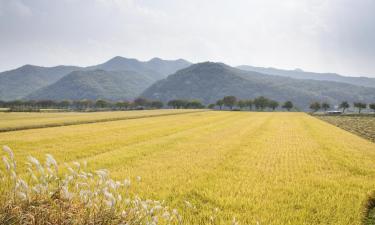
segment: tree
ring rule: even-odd
[[[151,108],[155,108],[158,109],[162,108],[164,104],[162,104],[164,103],[158,100],[154,100],[156,101],[152,101],[150,104]]]
[[[310,109],[311,109],[315,112],[319,111],[321,107],[320,103],[318,102],[314,102],[310,104]]]
[[[237,102],[237,106],[242,110],[242,108],[246,107],[246,105],[247,105],[245,100],[240,100]]]
[[[211,103],[211,105],[210,103],[207,107],[210,109],[214,109],[216,105],[216,104]]]
[[[236,104],[237,100],[235,96],[225,96],[223,99],[223,101],[224,105],[228,107],[232,110],[234,105]]]
[[[95,107],[100,108],[104,108],[108,106],[108,102],[104,100],[97,100],[95,103]]]
[[[253,100],[253,103],[256,108],[256,109],[260,110],[258,109],[264,110],[268,105],[269,101],[270,100],[262,96],[258,97]]]
[[[358,102],[354,102],[353,104],[355,108],[358,108],[358,113],[360,114],[362,109],[363,109],[367,108],[367,104],[366,103]]]
[[[168,101],[167,105],[170,107],[174,108],[173,109],[177,108],[176,100],[172,100]]]
[[[186,104],[186,108],[198,109],[206,107],[198,100],[191,100],[193,101],[188,101]]]
[[[371,103],[373,104],[369,104],[369,108],[373,110],[375,114],[375,103]]]
[[[251,99],[247,99],[249,100],[246,100],[246,106],[250,109],[248,110],[252,110],[253,102]]]
[[[286,101],[282,106],[282,108],[287,109],[289,111],[294,107],[293,103],[290,101]]]
[[[146,107],[148,104],[149,103],[147,99],[140,97],[138,99],[137,97],[134,101],[134,105],[137,107]]]
[[[322,109],[324,109],[324,111],[327,111],[330,107],[329,103],[325,102],[324,101],[321,105]]]
[[[71,102],[67,100],[64,100],[58,103],[58,105],[59,107],[64,108],[68,108],[70,106]]]
[[[346,101],[344,101],[340,103],[339,108],[340,108],[344,111],[342,112],[345,113],[345,110],[349,108],[350,106],[348,102]]]
[[[223,104],[224,106],[224,101],[221,99],[219,100],[217,100],[216,105],[219,106],[219,107],[221,111]]]
[[[268,107],[270,107],[274,112],[276,108],[279,107],[279,103],[277,101],[271,100],[268,102]]]

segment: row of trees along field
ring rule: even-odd
[[[153,109],[158,109],[163,108],[164,104],[160,101],[151,101],[144,98],[138,98],[133,101],[119,101],[115,102],[103,100],[100,99],[95,101],[91,100],[78,100],[74,101],[66,100],[61,101],[45,100],[33,101],[35,100],[23,101],[20,100],[4,102],[6,101],[0,101],[0,108],[10,108],[11,111],[36,111],[40,109],[60,109],[75,110],[98,109],[103,109],[103,108],[115,110],[136,109],[144,108]]]
[[[284,109],[288,110],[289,111],[294,107],[293,103],[291,101],[287,101],[282,104],[282,105],[278,102],[274,100],[261,96],[254,99],[238,99],[234,96],[226,96],[222,99],[217,100],[215,104],[210,104],[207,108],[212,108],[219,107],[220,111],[224,107],[226,107],[232,110],[234,107],[238,107],[241,110],[245,108],[247,108],[251,111],[254,107],[256,110],[260,110],[262,111],[268,108],[274,111],[275,110],[280,106]]]
[[[95,101],[91,100],[80,100],[72,101],[68,100],[60,101],[46,100],[32,101],[34,100],[27,101],[23,101],[19,100],[6,102],[4,101],[0,101],[0,108],[8,108],[12,111],[37,111],[40,109],[58,109],[75,110],[100,109],[123,110],[146,109],[159,109],[165,106],[163,102],[156,100],[149,100],[145,98],[137,98],[133,101],[121,101],[113,102],[100,99]],[[176,99],[168,102],[167,105],[168,107],[180,109],[184,108],[187,109],[193,109],[206,108],[200,101],[196,100],[190,100]]]
[[[323,103],[318,102],[314,102],[310,104],[310,109],[314,112],[316,112],[322,109],[322,110],[326,111],[331,108],[331,105],[327,102],[321,102]],[[354,102],[352,105],[353,108],[357,108],[358,109],[358,113],[361,113],[362,110],[367,108],[367,107],[375,112],[375,103],[368,104],[363,102]],[[342,111],[344,114],[346,110],[352,106],[346,101],[344,101],[339,104],[338,108],[343,110]]]

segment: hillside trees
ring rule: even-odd
[[[367,108],[367,104],[362,102],[354,102],[353,105],[355,108],[358,108],[358,113],[360,114],[362,110]]]
[[[326,111],[330,108],[330,104],[326,102],[323,102],[321,106],[324,111]]]
[[[259,110],[259,109],[263,111],[268,105],[269,103],[269,99],[268,99],[263,96],[262,96],[255,98],[253,101],[254,105],[257,110]]]
[[[275,110],[279,105],[279,103],[278,102],[274,100],[270,100],[268,103],[268,105],[274,112]]]
[[[340,103],[339,108],[342,109],[342,112],[345,113],[345,110],[349,108],[350,106],[348,102],[346,101],[344,101]]]
[[[224,104],[224,101],[221,99],[220,99],[216,101],[216,105],[219,106],[220,110],[221,110]]]
[[[257,111],[263,111],[267,108],[272,109],[270,110],[274,111],[280,106],[280,102],[270,99],[269,99],[263,96],[260,96],[253,99],[238,99],[234,96],[226,96],[222,99],[217,100],[215,105],[219,107],[220,111],[221,110],[223,106],[224,106],[232,110],[235,106],[242,110],[245,108],[247,108],[252,111],[253,105]],[[291,101],[292,107],[289,109],[293,108],[293,102],[292,104]]]
[[[290,101],[286,101],[282,106],[282,108],[287,109],[285,110],[290,111],[294,106],[292,102]]]
[[[371,103],[373,104],[369,104],[369,108],[373,110],[375,114],[375,103]]]
[[[314,102],[310,104],[310,109],[311,109],[315,112],[319,111],[321,108],[321,106],[319,102]]]
[[[228,107],[232,110],[235,105],[237,101],[237,98],[234,96],[225,96],[223,99],[223,101],[224,105]]]

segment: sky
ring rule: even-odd
[[[12,69],[27,64],[50,66],[63,64],[85,66],[102,63],[115,56],[121,56],[146,60],[155,57],[166,59],[174,59],[183,58],[192,62],[212,61],[226,63],[233,66],[248,65],[289,69],[299,68],[306,71],[323,72],[333,72],[353,76],[375,76],[375,0],[187,0],[0,0],[0,71]]]

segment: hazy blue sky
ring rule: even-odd
[[[320,72],[336,72],[348,75],[375,75],[375,0],[186,0],[26,0],[0,0],[0,71],[10,69],[26,64],[47,65],[68,64],[85,66],[99,63],[117,55],[147,60],[155,56],[168,59],[184,58],[193,62],[206,61],[220,61],[233,65],[247,64],[258,66],[268,66],[291,69],[296,68]]]

